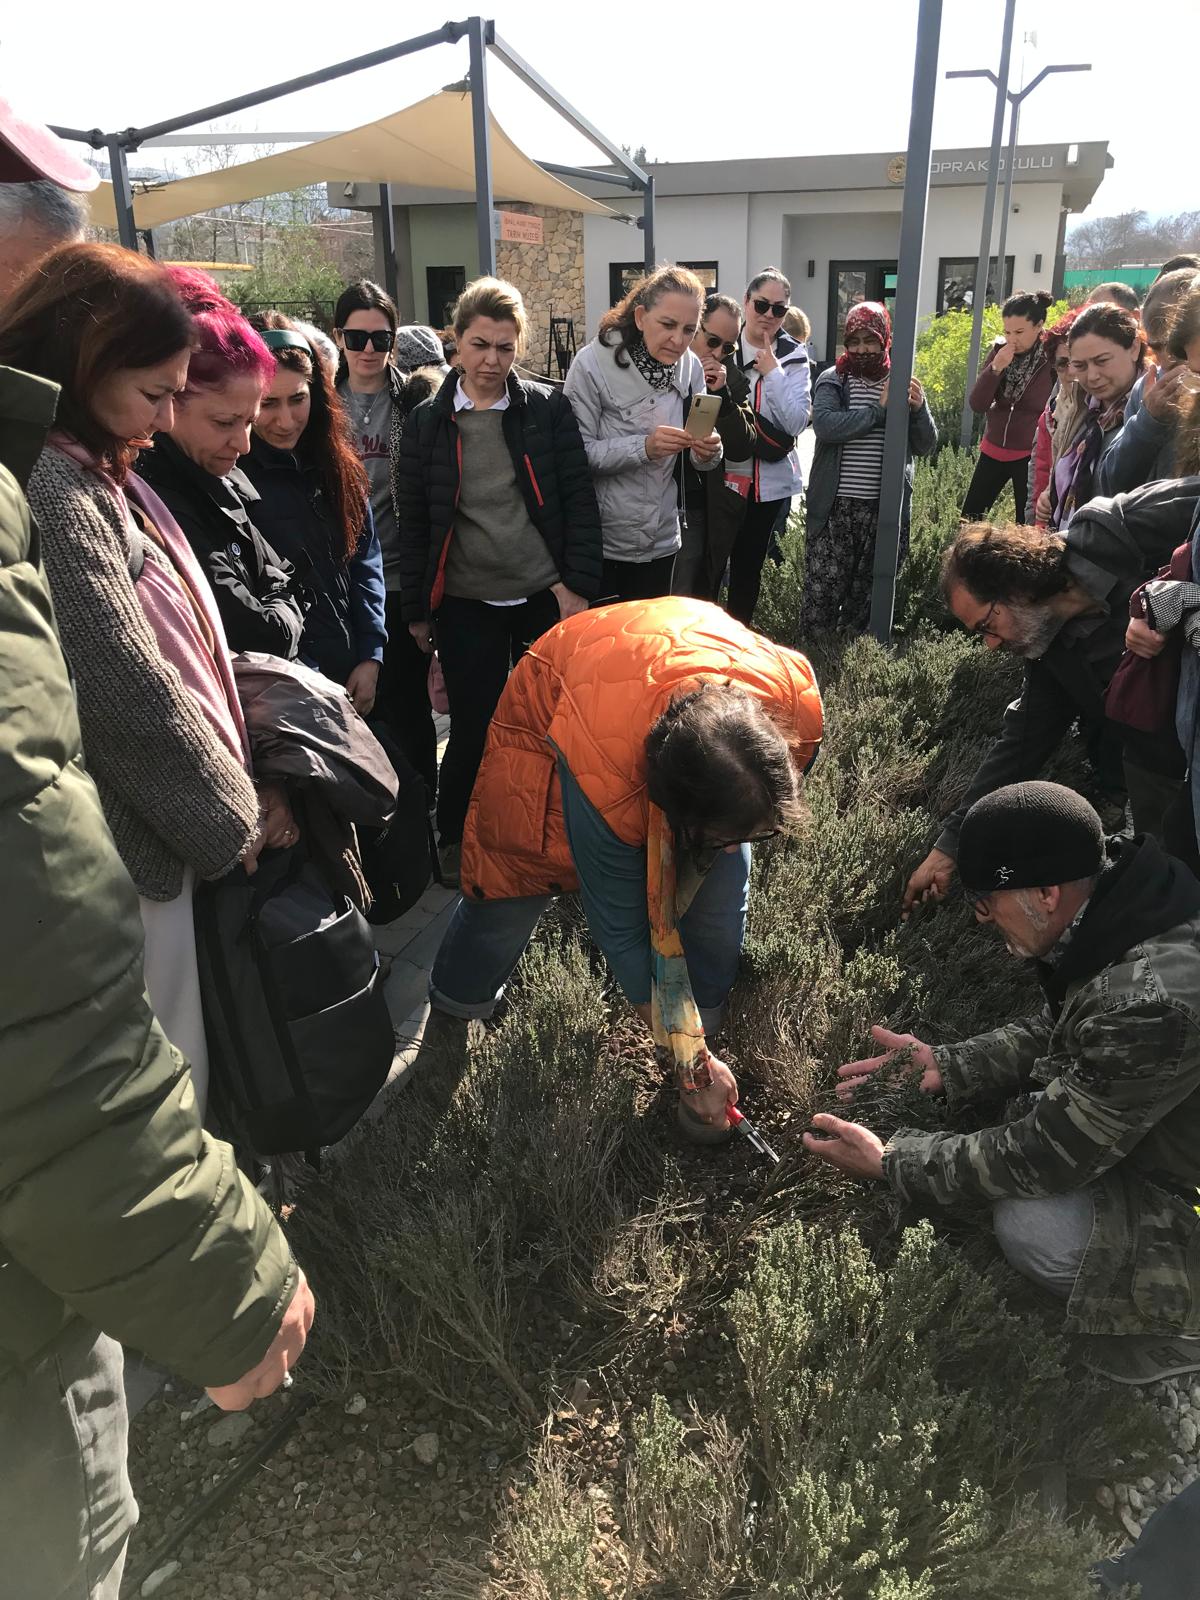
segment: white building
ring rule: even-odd
[[[656,258],[692,265],[709,284],[740,299],[751,276],[764,265],[778,265],[791,280],[793,302],[804,308],[813,325],[813,349],[819,360],[833,359],[840,320],[858,298],[889,299],[894,291],[905,158],[885,153],[660,164],[652,167],[656,190]],[[1019,147],[1014,172],[1003,288],[1061,290],[1066,219],[1089,206],[1111,161],[1102,143]],[[988,164],[986,148],[934,152],[920,296],[922,317],[971,300]],[[640,270],[640,234],[617,221],[584,217],[586,319],[589,334],[619,289],[621,271]]]

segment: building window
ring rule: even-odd
[[[938,280],[937,315],[949,310],[971,309],[977,258],[943,258],[939,259]],[[1005,255],[1004,290],[998,295],[996,287],[996,257],[991,257],[989,264],[987,291],[987,304],[1000,303],[1013,293],[1015,259],[1012,255]]]
[[[464,266],[426,266],[428,315],[429,323],[438,330],[450,324],[454,304],[466,286],[466,272]]]
[[[709,291],[715,291],[718,287],[718,263],[714,261],[699,262],[695,261],[688,261],[681,264],[696,274],[704,288]]]
[[[643,262],[612,262],[609,269],[610,283],[610,305],[614,305],[623,299],[635,282],[645,273]],[[695,273],[706,290],[717,289],[718,262],[714,261],[690,262],[678,263]]]

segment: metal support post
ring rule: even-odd
[[[537,164],[545,171],[553,175],[623,187],[638,192],[642,187],[642,183],[626,174],[539,160]]]
[[[644,269],[648,275],[655,270],[656,262],[655,235],[655,181],[653,175],[647,175],[643,196]]]
[[[383,286],[395,304],[399,305],[399,282],[394,215],[390,183],[379,184],[380,229],[379,240],[381,260],[380,264]]]
[[[636,180],[639,188],[648,176],[621,148],[608,138],[568,102],[491,28],[488,40],[489,48],[519,78],[581,134],[605,153],[617,167]]]
[[[1023,95],[1019,94],[1011,98],[1010,126],[997,255],[997,301],[1002,304],[1006,296],[1005,262],[1013,180],[1017,154],[1020,112]]]
[[[493,275],[495,271],[495,243],[493,229],[493,192],[487,76],[487,51],[489,23],[478,17],[471,17],[467,23],[474,151],[474,169],[476,184],[476,213],[479,265],[480,275]]]
[[[908,389],[913,369],[932,151],[932,131],[940,42],[942,0],[919,0],[912,99],[901,222],[894,324],[870,625],[873,636],[884,644],[891,639],[908,447],[909,423]]]
[[[967,396],[972,386],[979,361],[983,314],[987,298],[987,279],[990,260],[1005,103],[1009,80],[1015,6],[1015,0],[1006,0],[999,72],[996,84],[996,94],[979,250],[974,281],[971,336],[967,368],[966,390],[961,418],[960,445],[966,449],[972,442],[974,418]]]
[[[438,44],[457,42],[466,32],[469,24],[448,22],[439,29],[271,86],[141,128],[128,130],[125,136],[127,148],[136,148],[143,142],[192,127],[199,123],[213,121],[260,104],[422,51]]]
[[[108,137],[106,144],[108,152],[118,235],[121,245],[136,252],[138,248],[138,243],[133,210],[133,198],[129,179],[125,147],[121,135],[115,134]]]
[[[147,256],[152,259],[156,259],[156,249],[154,237],[152,229],[139,230],[144,245]]]

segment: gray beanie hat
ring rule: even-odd
[[[1084,797],[1060,784],[1035,780],[1005,786],[975,801],[964,818],[959,839],[958,873],[965,890],[982,896],[1000,889],[1034,888],[1073,882],[1098,874],[1106,854],[1100,816]]]
[[[396,330],[394,342],[394,364],[400,372],[408,373],[425,366],[436,365],[444,372],[449,372],[441,340],[435,330],[427,325],[411,324],[399,326]]]

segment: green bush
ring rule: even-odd
[[[795,639],[805,535],[797,517],[765,579],[757,623],[783,642],[810,645],[825,696],[829,734],[806,788],[809,821],[799,836],[756,850],[747,940],[725,1040],[748,1101],[785,1159],[772,1175],[749,1168],[736,1152],[679,1153],[644,1028],[631,1020],[570,906],[546,917],[512,984],[505,1016],[476,1048],[448,1107],[417,1082],[341,1164],[307,1190],[291,1228],[322,1305],[305,1365],[307,1384],[349,1385],[361,1369],[399,1373],[528,1448],[486,1562],[439,1567],[428,1600],[635,1600],[1082,1600],[1099,1540],[1090,1522],[1057,1520],[1028,1503],[1029,1473],[1064,1464],[1075,1482],[1154,1469],[1165,1445],[1153,1416],[1134,1396],[1101,1387],[1070,1362],[1054,1321],[996,1255],[984,1208],[961,1207],[915,1226],[890,1189],[853,1183],[806,1155],[797,1136],[814,1110],[835,1108],[836,1065],[861,1053],[875,1021],[942,1041],[1000,1024],[1039,1002],[1027,967],[1009,958],[959,899],[899,923],[901,889],[994,733],[1019,680],[1019,663],[960,632],[941,632],[932,583],[940,547],[953,528],[970,458],[949,451],[918,469],[913,561],[902,599],[908,635],[887,651],[868,639]],[[538,1423],[561,1410],[571,1374],[601,1371],[622,1405],[588,1419],[620,1432],[621,1467],[602,1472]],[[945,1108],[895,1078],[875,1086],[856,1108],[878,1133],[936,1124]],[[692,1340],[666,1381],[666,1325]],[[587,1359],[554,1330],[586,1325]]]
[[[1100,1421],[1084,1395],[1066,1383],[1062,1349],[1039,1325],[1009,1313],[997,1291],[924,1224],[905,1232],[892,1265],[881,1269],[854,1232],[819,1233],[795,1222],[776,1228],[764,1241],[745,1286],[733,1295],[728,1310],[745,1376],[758,1456],[767,1486],[766,1510],[745,1558],[762,1600],[802,1600],[820,1594],[855,1600],[903,1595],[932,1600],[1011,1600],[1016,1594],[1083,1598],[1092,1592],[1084,1571],[1098,1553],[1096,1538],[1014,1501],[1021,1474],[1036,1460],[1090,1459]],[[1037,1568],[1030,1564],[1030,1543],[1038,1547]]]

